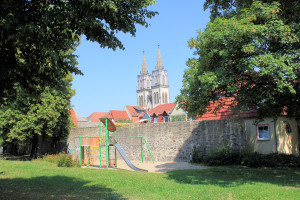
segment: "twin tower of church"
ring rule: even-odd
[[[157,62],[157,63],[154,70],[151,75],[148,72],[147,66],[146,63],[145,55],[143,52],[143,58],[142,69],[141,73],[137,77],[138,81],[137,92],[137,100],[138,106],[142,106],[151,109],[161,104],[164,104],[169,103],[170,99],[169,90],[168,77],[167,70],[164,70],[162,63],[161,54],[160,55],[160,50],[158,47]]]

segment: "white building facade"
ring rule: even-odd
[[[145,55],[143,52],[143,61],[141,74],[137,76],[138,85],[137,88],[137,105],[140,106],[147,107],[145,108],[151,109],[159,105],[169,103],[170,101],[169,87],[167,70],[164,70],[164,66],[163,68],[161,57],[160,50],[158,47],[157,63],[154,72],[153,70],[151,76],[148,72],[148,71],[146,63]]]

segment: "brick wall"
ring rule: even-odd
[[[131,124],[117,129],[117,137],[132,136],[144,136],[146,139],[150,148],[155,161],[185,161],[189,160],[190,154],[195,146],[207,152],[214,148],[219,147],[226,143],[232,147],[238,149],[244,147],[246,144],[246,136],[242,121],[234,121],[227,119],[223,120],[200,121],[182,122],[157,123],[155,124],[150,123],[146,124]],[[119,138],[118,141],[126,152],[130,159],[135,160],[141,160],[141,152],[140,139],[125,139]],[[99,136],[98,127],[72,128],[68,141],[69,146],[71,149],[73,155],[74,153],[74,136]],[[145,160],[152,160],[146,148],[146,146],[143,142],[143,151]],[[102,126],[102,132],[104,136],[104,129]]]

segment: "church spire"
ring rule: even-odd
[[[143,52],[143,58],[142,69],[141,74],[143,75],[147,75],[148,73],[146,62],[144,51]]]
[[[158,44],[158,48],[157,63],[155,69],[158,70],[163,69],[163,67],[161,57],[159,45]]]

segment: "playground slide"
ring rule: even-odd
[[[113,144],[123,158],[127,165],[132,169],[136,171],[138,171],[149,172],[146,170],[138,168],[132,164],[130,160],[123,149],[118,142],[114,139],[112,140]]]

